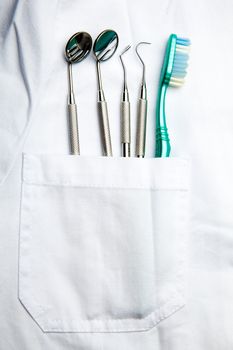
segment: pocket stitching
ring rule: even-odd
[[[92,327],[96,328],[95,323],[110,324],[112,332],[134,331],[143,331],[153,328],[160,322],[171,315],[182,307],[184,303],[182,292],[179,289],[183,283],[180,282],[184,274],[183,261],[179,259],[179,268],[176,273],[174,279],[176,283],[173,291],[162,304],[145,317],[141,319],[131,318],[123,318],[114,320],[110,319],[99,320],[97,319],[91,320],[79,319],[73,320],[73,322],[80,325],[70,328],[77,329],[72,332],[81,332],[79,331],[89,332]],[[46,325],[67,323],[62,320],[49,318],[44,319],[43,316],[49,309],[49,305],[43,307],[40,303],[36,302],[36,297],[31,291],[29,280],[22,275],[22,261],[20,270],[21,280],[27,288],[23,289],[21,287],[20,299],[38,324],[40,319],[40,327],[45,331],[50,332],[51,326],[46,331]],[[141,327],[137,330],[132,326],[132,330],[123,326],[124,330],[120,330],[111,326],[111,324],[120,324],[122,321],[127,322],[131,321],[134,323],[147,323],[147,326]],[[185,207],[186,196],[182,196],[179,190],[179,197],[180,208],[178,212],[182,212]],[[28,231],[27,237],[30,238],[30,224],[25,224],[24,220],[24,224],[21,228],[21,233],[24,232],[24,239],[25,237],[25,231]],[[57,327],[52,326],[53,331],[64,331],[64,327]],[[23,201],[22,206],[22,212],[28,212],[28,208],[23,204],[27,201]],[[26,194],[24,188],[24,194],[22,198],[28,198],[28,190]],[[95,332],[104,332],[103,326],[99,328],[99,331],[93,331]],[[184,237],[185,232],[181,229],[181,237]],[[25,296],[29,293],[34,300]],[[31,267],[27,275],[30,277]],[[173,308],[170,304],[173,304],[173,299],[175,304]],[[163,310],[169,307],[169,310],[165,312]],[[177,303],[176,299],[180,299],[180,302]],[[24,253],[24,257],[29,255]],[[182,253],[184,252],[184,248],[182,248]],[[83,326],[79,324],[83,322]],[[30,215],[26,216],[30,218]],[[29,248],[29,242],[28,244],[28,250]],[[22,249],[22,242],[21,247]]]
[[[175,294],[168,297],[166,301],[159,307],[154,310],[148,315],[142,319],[130,318],[129,319],[125,318],[113,320],[112,319],[106,320],[105,318],[104,322],[116,324],[127,320],[133,320],[133,322],[139,323],[145,322],[146,319],[148,319],[148,325],[147,327],[142,327],[137,331],[150,329],[160,322],[160,321],[169,316],[184,305],[184,301],[181,302],[181,301],[172,308],[170,305],[170,311],[165,312],[163,316],[163,309],[167,308],[166,307],[167,303],[171,302],[174,298],[175,301],[177,297],[176,293],[183,300],[182,295],[177,288],[180,284],[179,280],[182,278],[184,272],[182,268],[183,258],[179,263],[181,269],[177,269],[177,272],[175,276],[175,281],[179,281],[178,282],[175,287]],[[35,311],[35,307],[39,307],[40,311],[36,311],[36,316],[32,316],[34,317],[37,323],[37,320],[42,318],[43,314],[49,309],[49,307],[45,308],[41,305],[35,302],[32,303],[35,305],[29,306],[27,305],[31,304],[26,302],[27,306],[24,306],[29,310]],[[187,210],[185,204],[186,199],[187,201],[187,195],[188,189],[182,189],[178,190],[176,189],[172,189],[178,192],[180,198],[179,202],[181,207],[185,208],[185,215],[186,219],[179,221],[182,222],[187,220]],[[77,323],[83,322],[90,324],[90,322],[95,323],[103,323],[103,320],[99,320],[95,319],[90,321],[77,319]],[[25,201],[22,199],[25,198],[25,191],[21,198],[23,202],[21,210],[22,210],[21,216],[25,210],[28,211],[27,207],[25,208]],[[143,188],[135,188],[138,190],[153,190],[157,191],[164,190],[171,191],[171,189],[158,189],[147,188],[141,187]],[[58,322],[63,324],[64,322],[61,320],[48,319],[46,323],[51,323]],[[25,299],[25,293],[20,294],[20,299],[24,305]],[[30,237],[30,228],[28,225],[27,229],[22,227],[21,226],[21,231],[25,233],[25,229],[29,231],[28,237]],[[21,280],[24,280],[24,285],[25,285],[25,277],[22,273],[22,268],[20,272]],[[116,187],[116,189],[128,190],[132,189],[136,189],[127,187],[123,188]],[[55,328],[52,330],[63,331],[64,333],[64,328]],[[121,332],[119,329],[111,328],[111,331],[116,332]],[[136,331],[128,329],[125,326],[122,332],[126,331]],[[184,233],[180,236],[184,236],[186,231],[182,230],[180,231]],[[182,208],[180,208],[178,213],[183,213]],[[29,283],[26,284],[29,287],[28,292],[31,288]],[[102,188],[109,189],[109,187],[97,187],[98,188]],[[78,326],[78,329],[79,333],[82,327]],[[97,188],[94,185],[89,188]],[[83,331],[89,332],[89,330],[85,330],[83,327]],[[25,180],[22,185],[27,184]],[[37,186],[41,186],[41,184],[34,184]],[[150,327],[149,325],[152,321],[153,323]],[[154,320],[151,319],[154,314]],[[44,331],[50,331],[43,328]],[[74,186],[78,187],[82,188],[82,186]],[[100,329],[98,332],[101,332],[101,327]],[[185,250],[182,248],[182,252]],[[155,314],[159,314],[156,317]],[[31,297],[30,299],[32,304]],[[26,296],[26,300],[28,299]],[[25,221],[25,214],[24,219]],[[30,272],[31,274],[31,267]]]

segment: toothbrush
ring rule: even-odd
[[[171,34],[168,40],[161,72],[157,99],[156,112],[156,146],[155,157],[169,157],[171,148],[166,123],[165,106],[166,94],[168,86],[179,87],[183,85],[186,74],[186,69],[188,65],[189,51],[190,45],[191,43],[189,39],[181,38],[175,34]]]

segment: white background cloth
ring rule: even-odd
[[[0,7],[0,174],[2,184],[0,190],[0,349],[34,350],[45,349],[121,349],[198,350],[230,350],[233,346],[232,326],[233,322],[233,308],[232,251],[233,247],[232,182],[233,175],[232,156],[233,141],[232,137],[233,121],[232,87],[233,73],[231,66],[233,54],[232,33],[233,4],[230,0],[219,1],[183,0],[146,0],[74,1],[68,0],[46,1],[17,1],[1,0]],[[190,157],[191,162],[190,229],[187,233],[188,239],[188,260],[186,280],[186,306],[151,329],[145,332],[95,333],[44,333],[18,300],[18,259],[22,165],[22,153],[68,155],[67,121],[66,117],[67,69],[63,54],[64,47],[68,38],[75,32],[85,30],[94,38],[105,28],[115,29],[121,38],[118,53],[129,44],[134,45],[140,41],[148,41],[153,44],[142,51],[147,67],[148,108],[147,157],[154,157],[155,105],[158,82],[165,45],[170,32],[192,39],[191,59],[185,86],[179,89],[169,89],[167,99],[167,116],[172,146],[172,156]],[[100,156],[101,152],[96,105],[96,76],[94,60],[91,54],[86,60],[73,66],[75,90],[78,106],[81,152],[85,156]],[[117,53],[111,60],[101,65],[106,98],[108,102],[114,156],[120,156],[120,143],[119,102],[122,85],[122,68]],[[132,109],[132,135],[135,135],[136,104],[141,76],[141,65],[132,49],[125,58],[128,70],[128,80]]]

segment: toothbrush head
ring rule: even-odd
[[[187,73],[186,69],[188,65],[189,53],[191,43],[189,39],[181,38],[174,34],[171,34],[169,38],[166,50],[164,61],[161,78],[163,79],[163,83],[169,86],[178,87],[182,86],[185,80],[185,77]]]

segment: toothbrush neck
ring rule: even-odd
[[[159,127],[166,127],[165,107],[166,94],[167,90],[167,85],[163,83],[159,92],[157,104],[156,113],[156,126]]]
[[[160,84],[158,95],[156,109],[156,147],[155,156],[158,157],[169,157],[171,148],[170,145],[169,136],[167,130],[166,122],[165,107],[165,101],[166,97],[167,85],[162,83]]]

